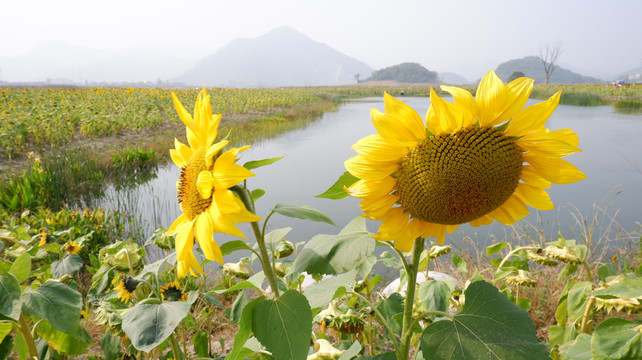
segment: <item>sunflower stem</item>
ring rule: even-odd
[[[33,359],[38,359],[38,352],[35,343],[34,338],[27,322],[23,314],[21,312],[19,319],[19,329],[27,346],[30,358]]]
[[[173,354],[174,355],[174,359],[183,359],[183,357],[181,354],[180,346],[179,345],[175,333],[170,334],[170,342]]]
[[[407,275],[407,286],[403,317],[402,327],[401,342],[400,346],[397,350],[397,359],[404,360],[408,359],[409,351],[413,333],[413,322],[412,315],[413,311],[416,287],[416,281],[420,259],[424,246],[424,241],[422,237],[418,237],[415,241],[413,246],[410,264],[406,267]]]
[[[264,233],[267,221],[272,214],[270,214],[266,219],[263,226],[264,231],[261,231],[258,222],[251,222],[251,226],[253,230],[259,249],[259,259],[273,294],[277,297],[279,296],[277,277],[270,261],[266,246],[265,244]],[[229,189],[236,193],[249,211],[256,214],[255,207],[249,189],[236,185]]]

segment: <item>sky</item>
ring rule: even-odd
[[[179,1],[155,0],[0,0],[0,56],[16,56],[26,52],[42,41],[58,41],[105,50],[148,49],[183,58],[197,60],[213,53],[235,38],[255,38],[277,27],[288,26],[347,55],[362,61],[376,69],[407,62],[416,62],[433,71],[458,73],[470,80],[478,79],[504,61],[538,54],[541,47],[557,42],[563,44],[559,64],[586,75],[614,75],[642,66],[642,1],[552,0],[459,0],[441,1],[423,0],[267,0],[183,0]]]

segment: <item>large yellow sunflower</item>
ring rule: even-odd
[[[180,102],[176,96],[172,94],[173,101],[181,121],[185,124],[189,146],[175,140],[175,149],[170,150],[171,159],[182,170],[177,184],[178,200],[183,213],[173,223],[167,231],[168,236],[176,234],[177,267],[179,277],[203,272],[192,250],[196,238],[206,258],[223,264],[222,254],[218,245],[213,239],[213,232],[220,232],[246,238],[234,223],[253,222],[262,219],[247,210],[241,201],[228,189],[255,175],[242,166],[235,164],[238,153],[246,150],[249,146],[221,151],[230,142],[226,140],[215,143],[221,115],[213,116],[209,98],[204,89],[199,95],[195,105],[193,118]]]
[[[578,151],[578,136],[570,129],[551,131],[543,125],[558,105],[560,92],[540,103],[524,108],[533,87],[533,79],[520,78],[505,85],[492,70],[481,81],[475,98],[465,89],[447,86],[441,88],[453,96],[454,103],[443,100],[431,89],[431,104],[424,124],[421,118],[411,107],[387,94],[384,95],[385,114],[373,108],[370,115],[378,133],[359,140],[352,148],[359,154],[345,161],[346,169],[360,180],[348,188],[350,195],[361,199],[360,207],[367,217],[382,222],[377,235],[380,240],[395,241],[395,248],[409,252],[416,237],[436,237],[443,244],[446,232],[452,232],[460,224],[469,223],[473,226],[489,224],[494,220],[509,226],[530,213],[526,205],[537,209],[548,210],[555,208],[545,190],[552,183],[564,184],[581,180],[587,177],[574,166],[561,158]]]

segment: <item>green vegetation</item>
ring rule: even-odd
[[[617,112],[622,113],[638,113],[642,112],[642,101],[638,100],[620,100],[616,102],[613,105]]]
[[[438,75],[435,71],[430,71],[424,67],[417,63],[401,63],[403,64],[396,65],[379,70],[372,73],[371,77],[366,80],[369,81],[380,81],[389,80],[401,82],[420,83],[438,82]]]

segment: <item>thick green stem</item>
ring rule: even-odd
[[[412,316],[414,304],[417,276],[420,259],[424,246],[424,238],[418,237],[415,241],[412,251],[411,261],[406,269],[407,273],[407,287],[404,308],[402,327],[401,343],[399,348],[397,350],[397,360],[404,360],[408,359],[409,351],[413,333],[413,329],[411,326],[413,322]]]
[[[586,261],[585,259],[582,263],[585,268],[587,275],[587,280],[592,283],[593,283],[593,277],[591,272],[590,267]]]
[[[367,298],[362,295],[358,293],[353,291],[352,293],[362,300],[363,301],[367,303],[370,308],[374,311],[376,315],[379,319],[390,335],[390,337],[393,343],[395,350],[399,349],[398,343],[395,337],[395,335],[386,319],[379,311]]]
[[[272,291],[276,298],[279,296],[277,277],[269,258],[264,238],[264,232],[259,227],[258,222],[252,222],[251,224],[259,249],[259,259]],[[256,214],[256,211],[250,193],[246,188],[237,185],[229,189],[237,193],[249,212]],[[268,218],[272,215],[271,213]]]
[[[588,301],[586,305],[585,312],[584,312],[580,328],[580,332],[583,333],[587,333],[588,331],[588,321],[590,313],[591,310],[595,302],[595,298],[594,296],[590,296]]]
[[[30,357],[30,359],[38,359],[38,353],[33,336],[30,329],[28,324],[23,314],[20,314],[19,321],[19,329],[24,339],[28,349]]]
[[[169,338],[174,358],[174,359],[178,360],[183,358],[181,355],[180,347],[176,338],[176,337],[175,333],[172,333]]]

